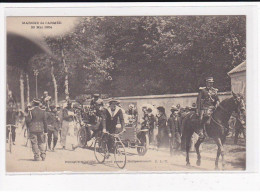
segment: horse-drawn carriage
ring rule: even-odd
[[[121,139],[125,147],[129,148],[133,148],[137,149],[138,154],[143,156],[144,155],[145,155],[148,149],[149,145],[148,129],[141,129],[137,123],[137,119],[130,115],[125,115],[126,131],[120,135],[120,139]],[[93,115],[91,111],[85,111],[84,113],[85,115],[85,119],[83,115],[83,118],[81,123],[81,127],[78,133],[78,145],[81,147],[90,147],[93,145],[94,141],[98,136],[99,135],[101,130],[100,126],[102,121],[101,122],[101,118],[96,116],[94,121],[93,119]],[[118,124],[117,129],[118,127],[118,131],[122,130],[120,124]]]

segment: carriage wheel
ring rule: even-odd
[[[137,149],[138,155],[143,156],[145,155],[148,150],[149,146],[149,139],[148,134],[142,134],[139,139],[140,143],[139,146],[141,147],[137,147]]]
[[[120,169],[123,169],[125,167],[126,163],[126,155],[125,148],[122,142],[116,142],[115,147],[114,154],[115,162]]]
[[[94,149],[94,153],[95,157],[99,164],[100,163],[104,163],[104,162],[106,158],[107,152],[108,154],[108,149],[106,144],[103,140],[102,142],[102,138],[97,138],[95,141]]]

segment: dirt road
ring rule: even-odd
[[[6,168],[7,172],[64,172],[62,171],[71,172],[111,172],[154,171],[214,171],[214,166],[216,154],[216,146],[213,141],[209,140],[202,144],[201,150],[202,162],[200,167],[196,166],[196,153],[192,152],[190,156],[191,167],[187,167],[185,161],[185,152],[178,151],[171,157],[167,148],[161,148],[158,150],[152,147],[150,148],[145,156],[138,156],[136,149],[126,149],[127,153],[127,164],[124,170],[119,169],[115,164],[112,156],[103,164],[98,164],[95,158],[93,148],[87,149],[78,148],[74,151],[65,150],[61,150],[61,146],[58,144],[55,152],[48,151],[47,154],[46,160],[38,162],[33,161],[33,155],[30,147],[26,147],[24,137],[18,135],[18,139],[15,146],[13,146],[13,153],[6,151]],[[229,138],[225,146],[226,154],[226,170],[233,171],[244,170],[246,161],[245,144],[243,140],[240,140],[239,145],[233,145],[233,138]],[[221,159],[220,161],[220,167],[221,165]]]

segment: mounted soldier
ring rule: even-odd
[[[213,77],[210,77],[206,78],[206,87],[200,87],[199,90],[199,94],[197,98],[197,114],[199,115],[200,123],[200,131],[199,135],[202,136],[206,135],[205,134],[205,125],[208,120],[213,112],[219,104],[220,102],[218,95],[218,89],[214,88],[213,85],[214,82]]]

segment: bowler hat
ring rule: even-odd
[[[165,113],[165,108],[161,106],[157,107],[157,111],[158,110],[161,112]]]
[[[151,110],[153,109],[149,108],[148,107],[147,112],[151,113],[153,111]]]

